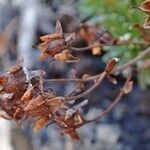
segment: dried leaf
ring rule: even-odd
[[[28,101],[32,99],[33,95],[32,91],[33,93],[33,88],[35,87],[32,87],[28,89],[24,94],[21,99],[23,101]]]
[[[57,111],[62,108],[65,108],[66,107],[64,103],[60,97],[60,99],[57,97],[53,97],[55,98],[49,99],[47,100],[47,104],[50,108],[50,111],[53,113]]]
[[[48,107],[47,106],[43,104],[44,105],[39,105],[41,106],[37,107],[34,109],[27,111],[26,112],[26,118],[30,118],[44,116],[50,116],[51,114],[50,113],[52,112],[50,112]]]
[[[68,113],[69,111],[69,115],[66,110],[66,112],[63,116],[63,114],[57,115],[57,114],[53,117],[56,119],[54,119],[56,123],[59,127],[63,133],[69,134],[71,138],[78,140],[79,140],[79,137],[77,133],[76,134],[76,129],[80,127],[84,124],[84,122],[82,118],[80,113],[78,111],[72,112],[72,110],[70,111],[69,109]],[[67,116],[66,118],[66,114],[68,114]]]
[[[45,103],[45,102],[42,95],[39,95],[34,98],[32,98],[24,109],[24,111],[29,111],[38,107]]]
[[[150,16],[150,0],[147,0],[143,2],[138,8],[144,12],[149,14]]]
[[[35,132],[39,131],[39,130],[45,126],[46,126],[49,121],[50,118],[46,117],[42,117],[44,118],[41,118],[35,121],[37,122],[34,123],[34,127],[33,128]]]
[[[106,67],[105,66],[105,71],[107,71],[109,75],[110,74],[111,74],[115,66],[119,60],[118,58],[112,58],[112,59],[108,61]]]
[[[48,42],[58,39],[62,39],[63,38],[63,34],[61,33],[53,33],[55,34],[45,35],[40,37],[40,40],[43,41]],[[45,44],[45,43],[44,42],[44,44]]]
[[[79,62],[79,58],[78,57],[74,57],[74,56],[70,54],[68,50],[64,50],[60,53],[56,54],[54,58],[57,60],[58,60],[68,63]]]
[[[17,106],[22,103],[20,102],[21,98],[27,89],[28,85],[27,81],[27,78],[22,66],[22,62],[21,60],[18,64],[11,68],[5,76],[4,78],[6,79],[2,80],[1,78],[1,89],[0,91],[1,99],[0,103],[1,109],[5,111],[10,117],[15,119],[16,120],[21,119],[23,115],[23,111],[21,110],[21,106]]]

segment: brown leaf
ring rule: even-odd
[[[38,107],[45,103],[45,102],[42,95],[39,95],[34,98],[32,98],[24,109],[24,111],[29,111]]]
[[[45,35],[40,37],[41,42],[42,41],[49,42],[53,40],[60,39],[64,38],[63,37],[63,34],[61,33],[53,33],[55,34]]]
[[[59,109],[64,108],[66,107],[64,103],[60,97],[60,99],[57,97],[53,97],[55,98],[49,99],[47,100],[47,104],[50,108],[50,110],[53,114],[54,113],[59,110]]]
[[[67,116],[67,117],[66,119],[66,114],[68,109],[67,108],[66,113],[62,113],[60,114],[56,113],[53,117],[54,117],[54,121],[58,126],[62,132],[70,135],[70,137],[72,137],[74,139],[79,140],[79,137],[77,133],[76,134],[76,129],[80,127],[84,124],[84,122],[83,118],[82,118],[80,113],[77,111],[74,112]]]
[[[138,8],[144,12],[149,14],[150,16],[150,0],[147,0],[143,2]]]
[[[110,74],[111,74],[114,68],[118,61],[118,58],[112,58],[112,59],[108,61],[106,67],[105,66],[105,71],[107,71],[109,75]]]
[[[58,60],[68,63],[79,62],[79,58],[77,57],[75,57],[71,54],[70,54],[68,50],[64,50],[60,53],[54,55],[56,56],[54,57],[57,61]]]
[[[20,62],[9,70],[7,74],[6,73],[4,81],[1,77],[1,89],[0,91],[1,99],[0,103],[1,109],[5,111],[10,117],[16,119],[14,120],[20,119],[23,115],[20,106],[17,105],[21,103],[21,101],[20,103],[21,98],[27,89],[29,83],[26,82],[27,78],[25,73],[24,72],[22,65],[22,61]],[[21,112],[20,114],[18,113]]]
[[[45,105],[43,104],[44,105],[39,105],[41,106],[34,108],[36,109],[32,109],[28,111],[26,111],[26,118],[30,118],[44,116],[49,116],[50,114],[49,108]]]
[[[45,126],[46,126],[49,121],[50,118],[46,117],[43,117],[35,121],[34,126],[33,124],[34,128],[33,126],[34,131],[38,131]]]
[[[21,100],[25,102],[26,101],[28,101],[32,99],[33,95],[32,91],[33,93],[33,88],[35,87],[32,87],[28,89],[24,94],[21,99]]]

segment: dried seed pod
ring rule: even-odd
[[[39,44],[38,47],[42,52],[41,56],[40,57],[41,60],[44,60],[50,57],[61,61],[70,63],[71,62],[77,62],[78,60],[77,58],[71,55],[69,49],[71,40],[75,35],[74,33],[64,34],[62,28],[61,24],[59,20],[57,20],[56,25],[56,29],[55,33],[48,35],[47,35],[40,37],[41,41],[43,41],[43,43]]]

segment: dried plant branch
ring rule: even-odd
[[[69,97],[65,97],[66,101],[69,101],[78,99],[82,97],[84,97],[90,93],[99,85],[100,85],[100,84],[103,80],[107,74],[107,72],[106,71],[102,72],[99,76],[100,77],[96,80],[95,84],[86,91],[81,94],[75,96]]]
[[[130,44],[145,45],[150,45],[150,42],[144,41],[134,40],[128,39],[130,40],[122,40],[118,41],[115,43],[111,43],[99,44],[91,46],[84,47],[80,48],[78,48],[71,46],[70,49],[74,51],[86,51],[93,48],[97,47],[110,46],[114,46],[125,45]]]
[[[113,72],[116,73],[114,72],[119,72],[130,66],[131,66],[136,63],[136,62],[144,57],[149,54],[150,54],[150,47],[147,48],[147,49],[143,51],[136,57],[130,61],[121,66],[117,68],[115,68]]]
[[[99,77],[99,75],[95,75],[90,77],[89,77],[86,79],[79,79],[81,78],[77,79],[78,78],[72,79],[73,78],[69,79],[64,78],[58,79],[43,79],[44,82],[48,82],[61,83],[71,82],[80,83],[84,82],[93,81],[95,79]]]
[[[113,83],[117,83],[116,79],[111,75],[117,72],[119,72],[128,67],[133,65],[140,59],[144,57],[150,53],[150,47],[149,47],[132,60],[123,65],[119,67],[114,68],[118,61],[118,59],[114,58],[110,59],[107,63],[105,68],[103,72],[92,76],[85,74],[82,78],[64,79],[44,79],[44,71],[33,71],[32,70],[30,74],[27,69],[24,68],[22,64],[18,64],[11,68],[9,72],[4,76],[0,76],[0,105],[2,110],[6,112],[10,118],[15,120],[17,122],[21,122],[21,123],[25,120],[31,119],[35,120],[34,125],[34,130],[38,130],[46,126],[49,122],[57,125],[63,133],[69,134],[73,139],[79,140],[79,136],[76,132],[76,129],[87,123],[91,122],[96,121],[111,111],[121,99],[124,95],[129,93],[132,89],[133,84],[130,80],[131,76],[128,77],[125,82],[119,93],[113,102],[103,111],[95,118],[90,120],[85,120],[82,115],[80,110],[83,105],[87,103],[87,100],[81,103],[77,106],[69,105],[69,101],[73,102],[88,95],[99,86],[101,85],[103,80],[106,78]],[[88,45],[93,45],[86,47],[80,48],[72,47],[71,42],[75,37],[75,33],[63,33],[61,23],[57,20],[56,26],[56,30],[53,34],[47,35],[40,37],[42,43],[38,45],[38,48],[41,49],[41,60],[45,60],[49,57],[67,63],[76,62],[80,59],[72,55],[72,51],[85,51],[91,48],[106,46],[113,46],[131,44],[150,45],[150,42],[144,41],[140,41],[129,39],[125,40],[120,38],[116,39],[106,32],[102,32],[101,30],[94,27],[88,26],[82,26],[81,38],[86,41]],[[68,95],[64,96],[59,96],[50,88],[44,90],[44,83],[72,83],[77,85]],[[91,83],[91,86],[79,94],[78,95],[76,91],[87,82]],[[100,48],[92,49],[93,55],[99,53]],[[5,116],[0,114],[0,117],[7,119],[9,119]],[[101,40],[98,43],[97,39]],[[36,80],[34,83],[34,78]],[[93,51],[96,50],[96,53]],[[99,44],[104,43],[106,44]]]
[[[44,82],[48,82],[61,83],[71,82],[80,83],[87,81],[88,80],[78,79],[74,78],[76,79],[66,79],[62,78],[60,79],[44,79]]]
[[[126,93],[124,89],[128,86],[129,82],[130,82],[131,76],[129,76],[126,80],[124,86],[121,88],[119,93],[113,102],[104,110],[99,114],[100,115],[96,117],[96,118],[88,120],[85,120],[85,123],[88,123],[96,121],[102,117],[103,116],[104,116],[112,110],[121,99],[124,95],[128,93],[128,92]],[[132,90],[132,86],[130,90],[129,88],[129,92]]]
[[[43,79],[44,82],[49,82],[62,83],[71,82],[78,83],[82,83],[90,81],[94,81],[92,80],[97,79],[99,78],[99,74],[97,75],[95,75],[90,77],[86,79],[75,79],[77,78],[73,79],[67,79],[63,78],[59,79]],[[133,65],[134,64],[139,60],[146,56],[148,54],[150,54],[150,47],[140,53],[139,55],[130,61],[124,64],[119,67],[115,68],[113,71],[113,73],[119,72],[128,67]]]

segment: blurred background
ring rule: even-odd
[[[132,45],[104,47],[102,56],[93,56],[91,51],[83,52],[78,54],[81,60],[79,63],[71,64],[67,64],[57,61],[53,61],[49,60],[41,62],[39,59],[40,51],[32,46],[39,44],[39,36],[40,36],[54,32],[56,19],[60,19],[64,30],[64,32],[78,32],[81,23],[87,23],[91,25],[96,25],[108,31],[115,37],[121,36],[124,38],[132,38],[142,40],[144,39],[143,35],[138,29],[133,27],[133,23],[143,23],[145,14],[133,8],[133,6],[137,6],[142,0],[56,0],[0,0],[0,74],[2,74],[15,64],[18,58],[24,58],[24,66],[30,69],[44,69],[47,73],[46,78],[66,78],[71,77],[73,73],[72,69],[75,69],[78,77],[81,77],[84,73],[93,74],[93,75],[103,70],[106,61],[113,57],[120,57],[120,65],[132,59],[142,50],[147,46]],[[134,86],[133,91],[128,95],[123,98],[113,110],[113,111],[97,122],[85,126],[79,129],[78,131],[82,141],[73,141],[67,136],[61,136],[56,127],[52,125],[45,128],[35,134],[32,130],[31,124],[27,123],[21,128],[12,121],[7,121],[1,118],[0,119],[0,150],[92,150],[149,150],[150,146],[150,68],[147,67],[133,74]],[[90,101],[84,108],[85,117],[92,118],[105,108],[115,97],[123,83],[124,79],[122,75],[118,76],[118,82],[117,87],[106,81],[104,81],[103,86],[97,89],[86,97]],[[58,95],[64,95],[75,86],[70,84],[60,85],[52,85],[45,85],[53,87]],[[77,46],[85,46],[85,43],[79,42],[78,41]],[[141,60],[137,63],[140,64]],[[146,59],[146,62],[150,60]]]

